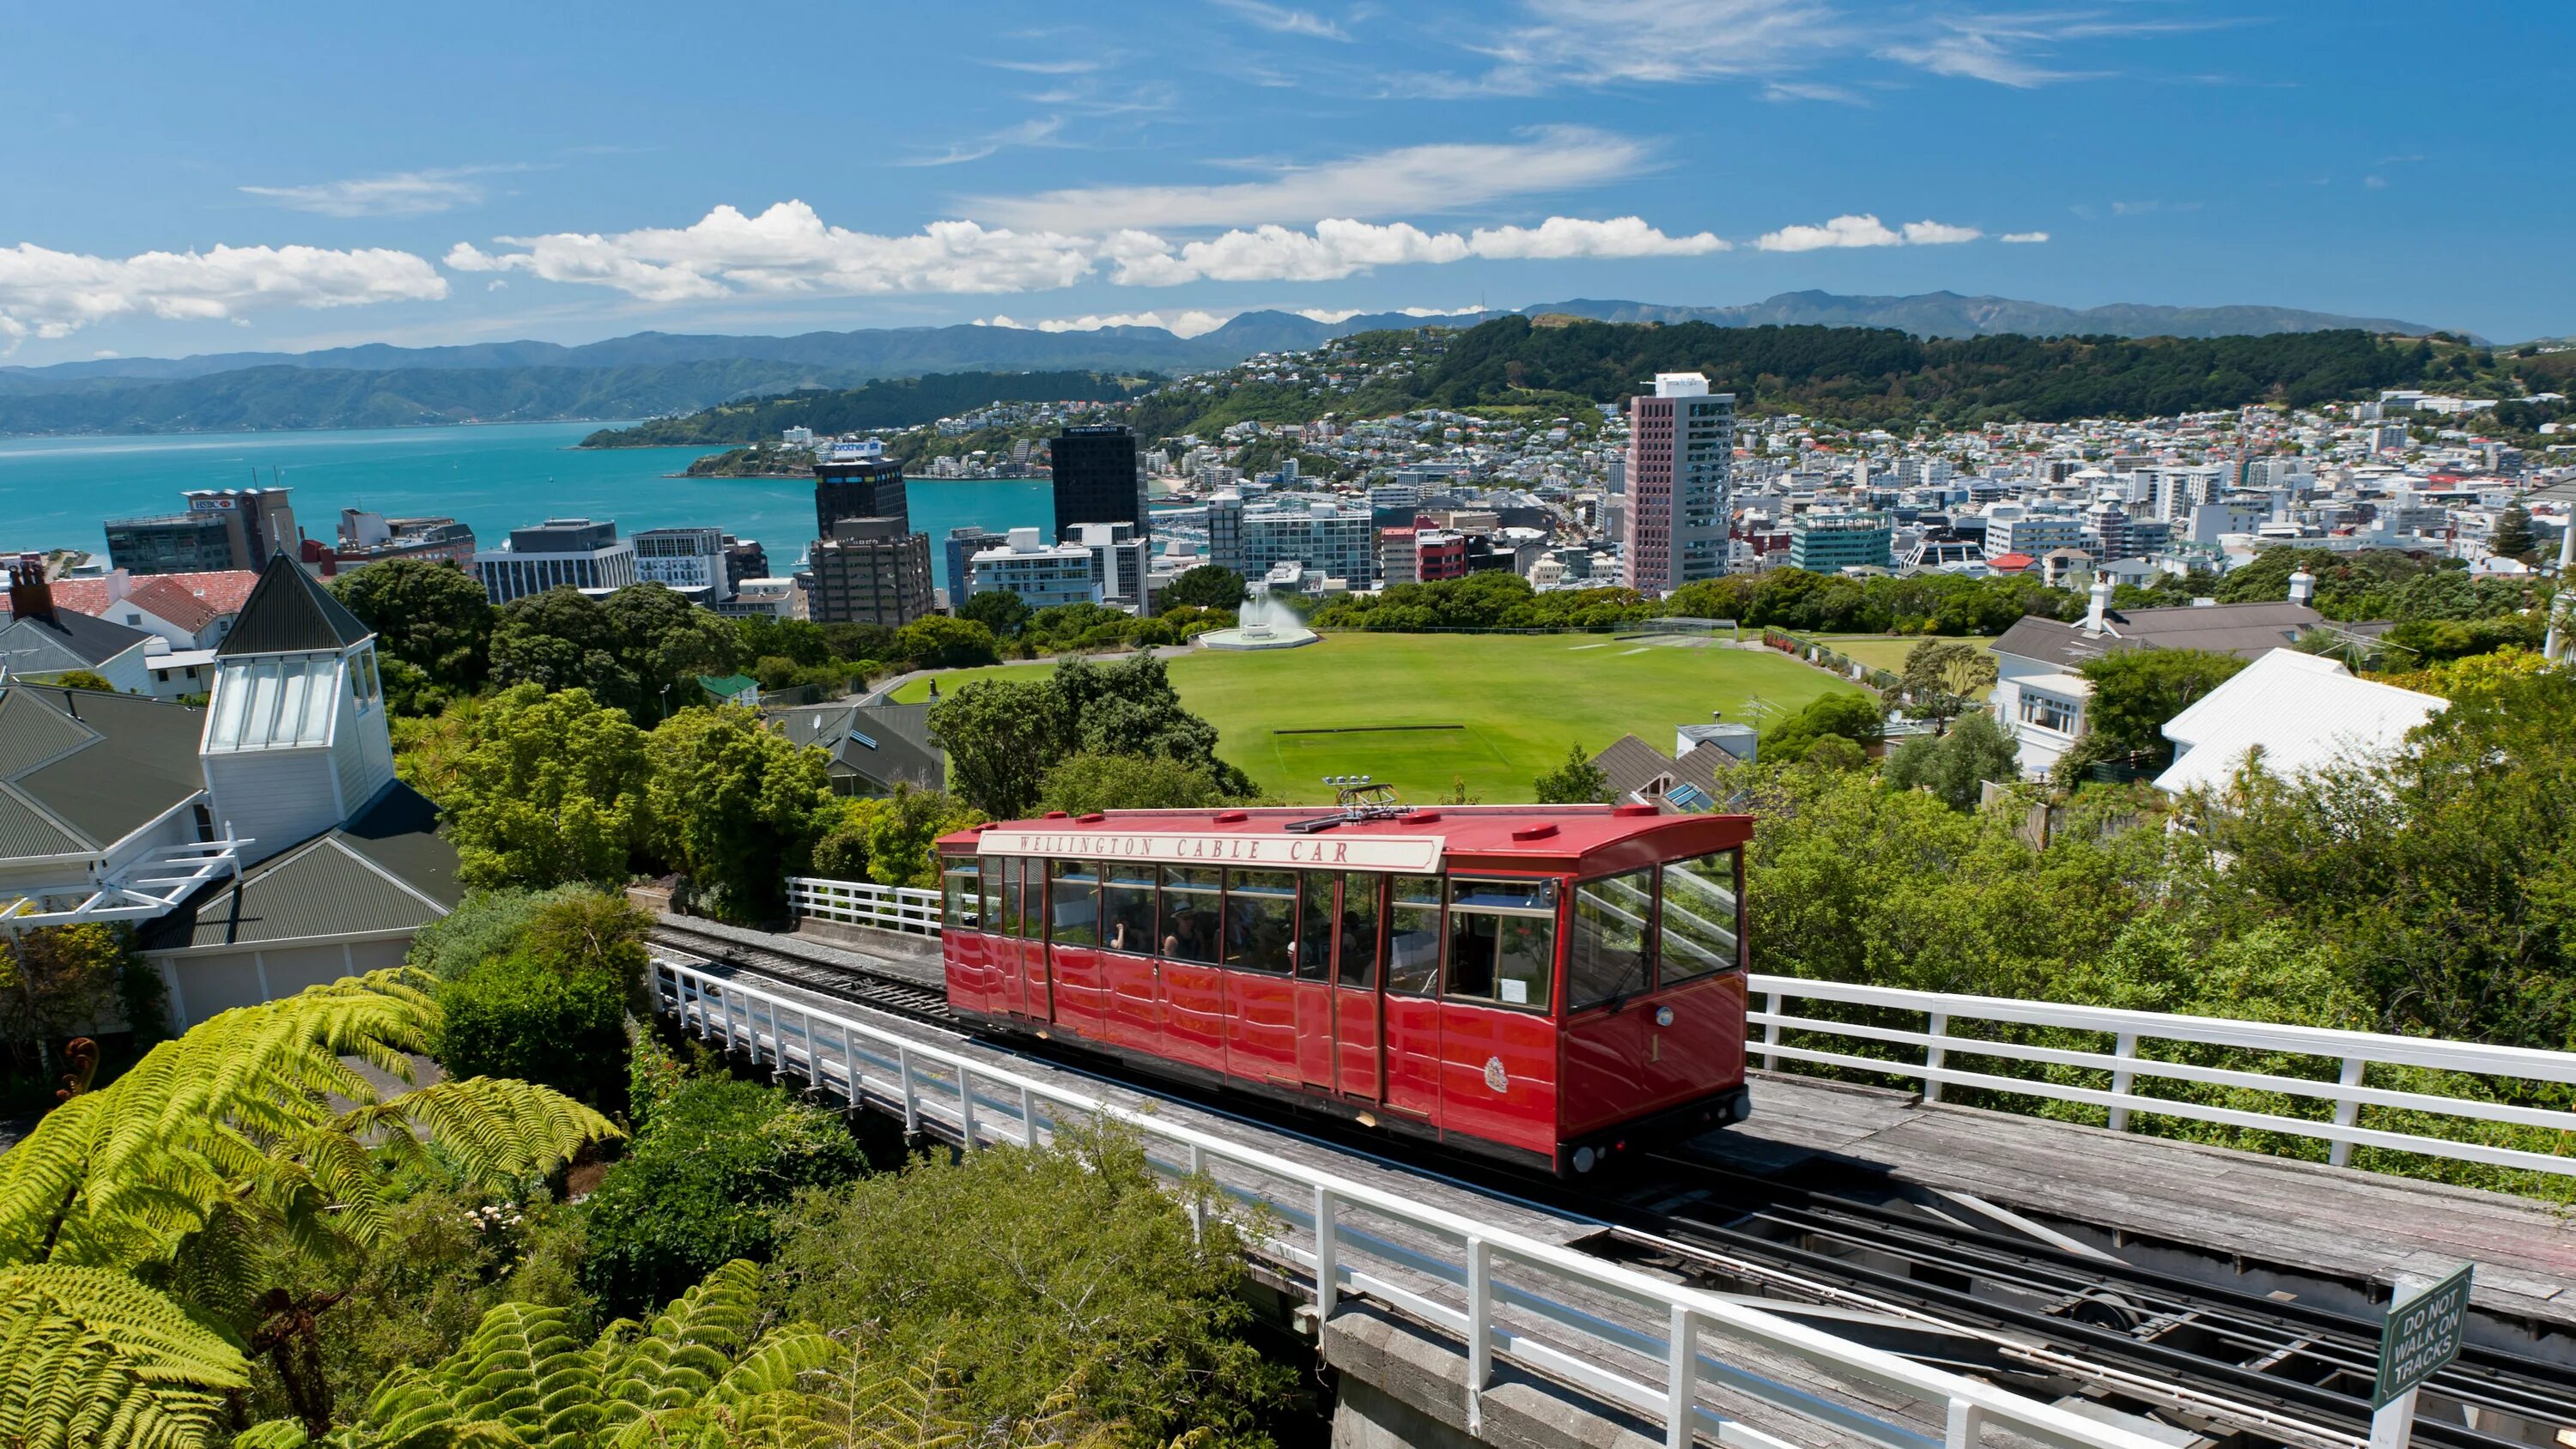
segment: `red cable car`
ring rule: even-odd
[[[950,1006],[983,1029],[1073,1043],[1161,1075],[1292,1101],[1386,1130],[1565,1174],[1590,1171],[1607,1157],[1745,1118],[1743,849],[1753,824],[1748,816],[1658,814],[1646,806],[1400,807],[1382,787],[1349,782],[1341,808],[1139,811],[997,823],[943,838],[945,977]]]

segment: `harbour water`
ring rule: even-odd
[[[789,569],[813,536],[813,485],[798,479],[690,479],[671,477],[708,448],[581,450],[573,446],[602,423],[547,423],[337,431],[297,431],[109,437],[0,439],[0,547],[15,552],[72,546],[103,554],[103,521],[181,511],[181,490],[279,484],[290,488],[298,523],[309,536],[328,539],[344,506],[393,516],[450,515],[470,525],[486,548],[499,545],[509,530],[556,515],[614,519],[623,533],[664,526],[710,526],[764,543],[775,571]],[[934,569],[946,587],[943,541],[951,527],[1039,527],[1052,537],[1052,494],[1045,480],[913,480],[907,490],[912,526],[932,537]]]

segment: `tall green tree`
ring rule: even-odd
[[[621,711],[603,705],[582,688],[550,692],[531,682],[504,690],[458,724],[441,781],[420,783],[443,809],[445,831],[460,851],[460,876],[472,885],[550,887],[577,880],[613,886],[628,878],[631,861],[655,842],[649,790],[654,773],[644,735]]]
[[[481,686],[490,671],[489,651],[495,616],[482,585],[464,570],[445,560],[393,559],[359,568],[338,576],[329,587],[345,606],[376,635],[383,654],[421,671],[428,687],[448,696],[470,693]]]
[[[2167,722],[2244,668],[2247,661],[2234,655],[2187,649],[2120,649],[2084,662],[2079,671],[2093,686],[2086,708],[2087,734],[2097,758],[2131,757],[2141,761],[2141,769],[2160,770],[2171,763],[2174,750],[2161,731]]]
[[[916,668],[933,669],[965,668],[996,664],[1000,658],[992,631],[978,621],[931,614],[905,625],[896,632],[889,646],[890,657],[904,660]]]
[[[1033,610],[1018,593],[1005,589],[992,589],[971,593],[954,611],[957,617],[983,624],[997,640],[1015,637],[1029,621]]]
[[[1954,809],[1965,811],[1978,807],[1984,782],[2009,783],[2018,777],[2018,751],[2013,739],[1989,713],[1978,709],[1961,717],[1946,735],[1911,738],[1888,757],[1883,775],[1886,785],[1897,790],[1924,789]]]
[[[1159,594],[1157,601],[1162,609],[1190,607],[1232,611],[1239,608],[1246,598],[1247,582],[1239,572],[1216,564],[1202,564],[1185,571],[1170,581]]]
[[[1974,708],[1998,679],[1998,665],[1991,652],[1957,640],[1928,640],[1909,649],[1900,676],[1899,689],[1908,702],[1909,713],[1944,723]]]
[[[931,735],[947,754],[952,786],[961,798],[993,819],[1024,818],[1039,797],[1047,767],[1068,752],[1061,747],[1065,732],[1058,718],[1060,697],[1045,679],[988,678],[969,681],[950,692],[930,712]]]
[[[794,745],[765,727],[755,713],[734,706],[681,710],[654,730],[644,746],[651,765],[648,801],[663,856],[685,867],[699,885],[720,890],[724,913],[744,919],[770,919],[783,908],[786,876],[806,870],[814,844],[828,825],[832,798],[821,751]]]
[[[1067,756],[1046,771],[1036,805],[1039,809],[1079,815],[1116,809],[1200,809],[1240,802],[1244,797],[1230,792],[1205,765],[1165,757],[1080,753]]]
[[[1611,798],[1611,787],[1607,776],[1578,744],[1570,744],[1567,758],[1554,769],[1538,776],[1533,785],[1533,799],[1539,803],[1556,804],[1585,803],[1608,803]]]
[[[1769,762],[1794,763],[1804,759],[1810,746],[1820,739],[1832,735],[1863,745],[1880,740],[1884,726],[1883,707],[1875,696],[1855,691],[1836,691],[1810,702],[1802,711],[1783,720],[1760,738],[1759,757]]]
[[[2490,550],[2497,555],[2530,563],[2536,560],[2537,545],[2528,510],[2518,503],[2506,508],[2498,517],[2489,542]]]

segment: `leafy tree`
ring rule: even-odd
[[[388,1180],[373,1154],[418,1167],[447,1163],[472,1183],[511,1184],[549,1174],[585,1142],[617,1135],[599,1115],[543,1087],[492,1078],[453,1078],[388,1096],[342,1059],[353,1056],[404,1083],[439,1026],[435,1005],[399,972],[379,972],[220,1014],[156,1048],[110,1085],[67,1099],[0,1161],[0,1342],[61,1342],[68,1355],[7,1370],[52,1378],[10,1398],[7,1411],[38,1421],[27,1442],[60,1443],[121,1416],[167,1423],[156,1443],[199,1444],[212,1426],[212,1391],[233,1389],[248,1375],[237,1342],[270,1356],[300,1419],[316,1434],[331,1422],[327,1386],[315,1372],[314,1316],[323,1305],[302,1289],[314,1265],[341,1259],[384,1237]],[[229,1332],[231,1341],[172,1336],[181,1313]],[[149,1273],[164,1287],[147,1287],[132,1275]]]
[[[917,1158],[904,1169],[801,1195],[783,1218],[770,1296],[784,1313],[813,1322],[873,1324],[890,1358],[954,1364],[966,1417],[1013,1420],[1041,1412],[1063,1383],[1079,1381],[1081,1403],[1101,1418],[1123,1421],[1136,1440],[1156,1444],[1193,1430],[1213,1445],[1265,1443],[1258,1416],[1283,1399],[1293,1379],[1285,1366],[1268,1363],[1241,1335],[1251,1313],[1243,1296],[1243,1239],[1221,1214],[1211,1214],[1206,1234],[1195,1240],[1185,1202],[1162,1189],[1137,1142],[1118,1133],[1073,1131],[1068,1123],[1055,1150],[1035,1152],[997,1146],[954,1163]],[[1213,1190],[1201,1181],[1183,1192],[1205,1199]]]
[[[1609,779],[1579,744],[1570,744],[1567,757],[1556,769],[1540,774],[1533,783],[1533,799],[1539,803],[1556,804],[1581,803],[1606,803],[1612,798]]]
[[[473,885],[549,887],[578,880],[612,885],[629,876],[629,859],[652,843],[653,827],[648,790],[654,773],[644,736],[622,712],[602,705],[584,689],[548,692],[536,684],[521,684],[497,695],[459,724],[446,782],[425,788],[443,808],[445,830],[460,852],[460,878]]]
[[[1036,808],[1078,816],[1113,809],[1198,809],[1240,802],[1242,796],[1229,792],[1206,766],[1165,757],[1076,753],[1058,762],[1044,775]]]
[[[738,635],[737,658],[783,657],[804,668],[824,664],[837,656],[827,629],[808,620],[782,619],[767,615],[747,615],[733,620]]]
[[[836,622],[821,626],[824,638],[834,657],[851,662],[898,658],[894,645],[896,630],[881,625],[846,622]]]
[[[1897,790],[1925,789],[1955,810],[1974,810],[1979,803],[1984,782],[2008,783],[2018,777],[2018,752],[2012,737],[1984,710],[1964,714],[1945,736],[1916,736],[1890,755],[1883,773],[1886,785]]]
[[[916,668],[931,669],[967,668],[996,664],[1000,658],[991,629],[977,621],[930,614],[898,629],[890,645],[890,657],[904,659]]]
[[[1839,691],[1818,697],[1797,714],[1789,717],[1761,738],[1759,753],[1762,759],[1790,764],[1803,760],[1814,741],[1826,736],[1838,736],[1861,745],[1880,740],[1883,730],[1883,709],[1875,697],[1857,692]]]
[[[675,714],[651,733],[645,747],[652,766],[648,802],[666,857],[684,866],[698,883],[718,890],[728,913],[765,920],[783,905],[785,877],[805,870],[815,841],[826,827],[831,790],[820,750],[793,745],[763,726],[756,715],[741,709],[692,708]]]
[[[2183,649],[2120,649],[2084,662],[2079,671],[2094,687],[2086,708],[2087,734],[2108,757],[2128,757],[2140,760],[2142,768],[2159,770],[2172,761],[2172,746],[2161,733],[2164,724],[2246,666],[2246,661],[2234,655]]]
[[[617,1110],[624,1077],[626,982],[603,970],[567,970],[531,953],[516,953],[481,963],[456,980],[442,983],[436,994],[443,1021],[434,1052],[447,1070],[464,1075],[509,1077],[543,1084],[603,1110]]]
[[[534,683],[553,689],[582,688],[641,723],[662,717],[666,686],[676,689],[698,675],[722,675],[735,670],[743,637],[733,623],[695,606],[659,582],[622,587],[600,603],[567,586],[511,602],[501,612],[491,641],[492,676],[501,684]]]
[[[1973,708],[1998,678],[1998,665],[1991,652],[1957,641],[1927,640],[1908,651],[1900,677],[1899,688],[1917,715],[1943,723]]]
[[[494,614],[482,585],[455,564],[444,560],[392,559],[353,570],[332,580],[331,591],[375,634],[387,664],[396,661],[420,672],[424,685],[414,698],[424,700],[473,692],[489,674]]]
[[[1046,768],[1065,752],[1060,749],[1064,731],[1057,718],[1061,703],[1055,690],[1043,679],[987,678],[961,684],[934,706],[929,716],[931,735],[947,754],[952,785],[964,800],[993,819],[1012,819],[1026,816],[1040,793]]]
[[[2383,682],[2452,700],[2495,695],[2515,679],[2540,672],[2547,664],[2538,652],[2509,647],[2492,652],[2473,655],[2416,670],[2375,676]]]
[[[1814,738],[1805,748],[1798,762],[1811,769],[1837,771],[1858,771],[1868,768],[1869,759],[1863,747],[1849,738],[1836,734],[1826,734]]]
[[[2528,510],[2518,503],[2506,508],[2498,517],[2489,541],[2489,547],[2493,554],[2527,563],[2537,562],[2537,545]]]
[[[1235,611],[1246,598],[1247,586],[1244,577],[1236,571],[1213,563],[1193,567],[1171,580],[1159,593],[1157,601],[1162,610],[1185,607]]]
[[[590,1253],[583,1266],[584,1283],[614,1311],[624,1312],[675,1291],[731,1258],[767,1259],[776,1237],[775,1212],[797,1189],[839,1182],[861,1170],[859,1149],[833,1113],[795,1101],[787,1093],[722,1076],[693,1077],[654,1107],[625,1156],[612,1166],[586,1205]]]
[[[620,661],[639,683],[642,693],[629,710],[649,709],[660,716],[662,685],[680,686],[700,675],[719,676],[734,672],[738,659],[739,636],[732,622],[696,605],[662,583],[638,583],[617,590],[599,606],[617,644]]]
[[[418,929],[405,960],[408,965],[442,981],[457,979],[475,966],[519,949],[535,916],[547,903],[593,893],[585,886],[574,885],[539,891],[510,887],[470,891],[455,909]]]
[[[9,1047],[12,1067],[24,1076],[45,1081],[65,1065],[58,1051],[67,1037],[111,1031],[122,1021],[147,1038],[159,1035],[159,980],[133,953],[121,928],[92,922],[9,933],[6,949],[0,949],[0,1040]]]
[[[983,624],[997,640],[1016,636],[1028,622],[1032,613],[1031,607],[1014,590],[998,589],[973,592],[954,610],[957,617]]]
[[[73,669],[51,677],[50,682],[58,687],[103,692],[117,692],[114,684],[101,675],[86,669]]]
[[[978,824],[984,817],[959,799],[941,791],[915,789],[901,783],[886,797],[842,802],[839,818],[814,846],[814,873],[832,879],[872,881],[881,885],[935,888],[940,878],[935,842],[942,836]]]

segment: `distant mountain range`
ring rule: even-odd
[[[847,388],[874,378],[963,371],[1181,372],[1228,366],[1256,353],[1308,349],[1340,335],[1369,330],[1472,323],[1484,314],[1359,314],[1331,324],[1282,311],[1255,311],[1193,338],[1146,326],[1058,332],[976,325],[808,333],[784,337],[644,333],[576,346],[530,341],[419,348],[374,344],[301,353],[227,353],[175,359],[107,358],[37,367],[0,367],[0,434],[149,432],[394,426],[435,422],[613,418],[690,411],[745,396],[804,387]],[[2205,337],[2341,329],[2417,334],[2435,330],[2423,324],[2255,306],[2184,308],[2126,304],[2079,310],[2019,300],[1940,293],[1893,297],[1840,296],[1811,290],[1732,307],[1686,307],[1616,300],[1578,299],[1519,308],[1526,315],[1570,315],[1609,321],[1894,328],[1929,338],[1999,334]]]

